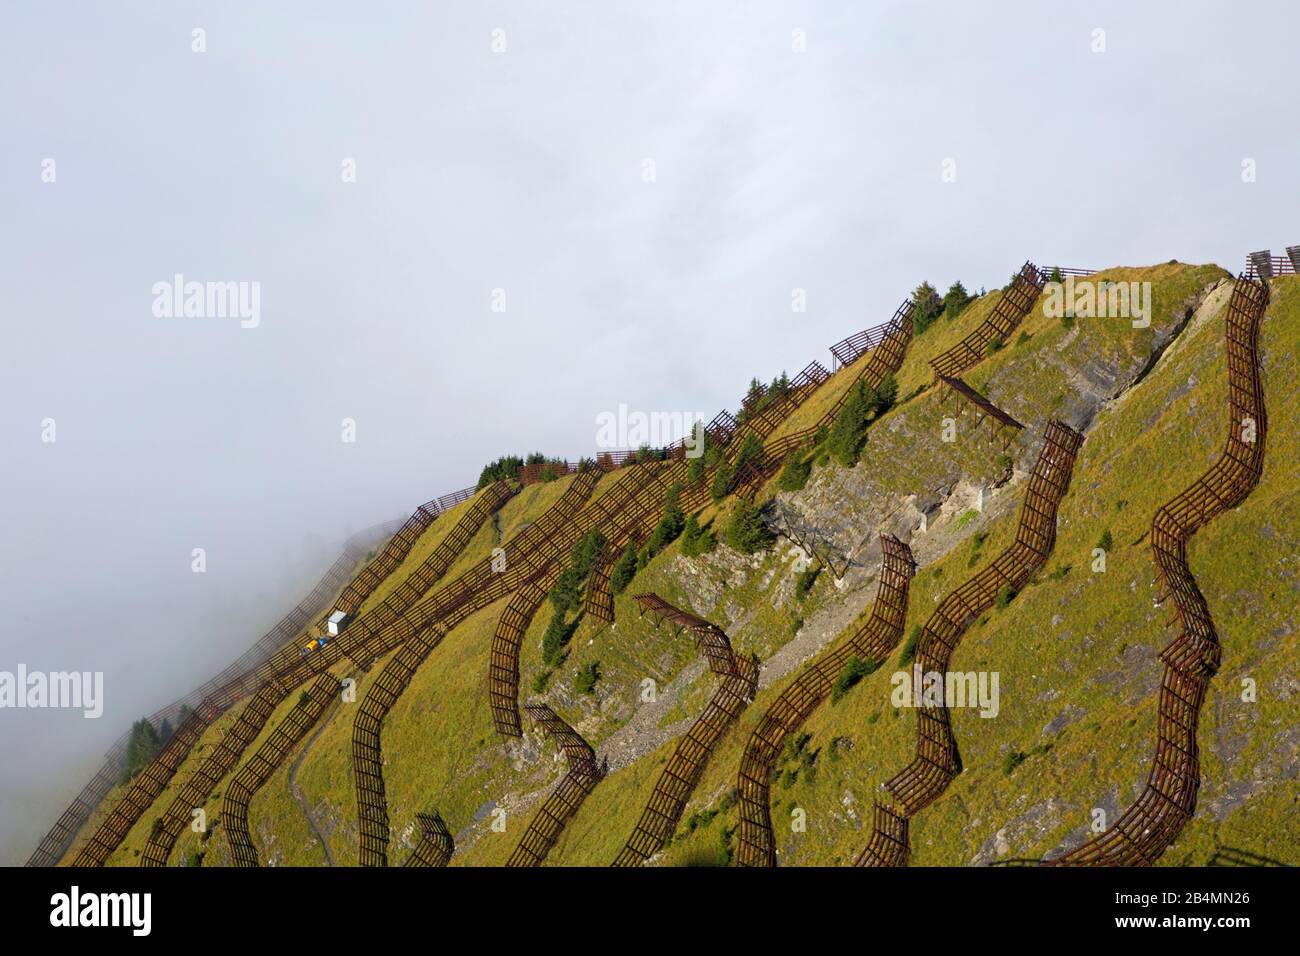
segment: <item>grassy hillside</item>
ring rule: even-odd
[[[1221,268],[1170,263],[1147,268],[1106,270],[1095,281],[1151,281],[1154,294],[1151,328],[1134,329],[1127,319],[1049,319],[1040,302],[1010,340],[965,376],[968,382],[1028,427],[1003,448],[930,383],[929,360],[962,339],[991,313],[1000,293],[991,293],[917,337],[898,376],[900,403],[873,425],[856,468],[819,463],[804,490],[788,494],[769,482],[757,498],[796,507],[853,560],[841,588],[824,572],[806,596],[796,596],[787,545],[747,558],[723,546],[701,558],[685,558],[676,543],[655,557],[616,601],[616,624],[582,619],[559,667],[545,667],[540,650],[550,605],[535,616],[521,650],[521,699],[544,699],[611,762],[611,773],[588,798],[548,858],[547,865],[605,865],[625,843],[678,736],[703,709],[715,686],[691,640],[640,617],[631,595],[650,590],[723,626],[736,649],[766,662],[759,695],[714,752],[673,842],[656,861],[669,866],[728,863],[736,824],[734,781],[748,732],[810,654],[848,635],[870,608],[876,585],[871,543],[880,526],[911,539],[919,561],[904,635],[921,625],[941,598],[1009,543],[1045,421],[1057,417],[1088,433],[1060,516],[1057,549],[1033,585],[971,626],[953,658],[954,670],[999,672],[998,716],[953,712],[964,769],[941,800],[912,821],[913,863],[959,865],[1047,855],[1079,842],[1094,806],[1115,817],[1145,782],[1154,744],[1155,700],[1171,607],[1156,608],[1147,531],[1154,512],[1217,458],[1227,426],[1223,315],[1230,289]],[[1296,562],[1300,520],[1293,494],[1298,404],[1284,389],[1295,378],[1300,327],[1300,281],[1279,279],[1262,333],[1270,430],[1264,481],[1244,506],[1216,521],[1193,540],[1189,558],[1221,631],[1225,660],[1202,713],[1203,785],[1200,811],[1163,863],[1207,862],[1223,846],[1296,862],[1297,840],[1284,823],[1295,811],[1300,735],[1294,723]],[[486,685],[491,638],[507,598],[467,618],[429,656],[385,722],[383,745],[392,837],[390,864],[404,860],[415,840],[415,813],[437,808],[457,838],[453,865],[500,865],[510,855],[540,799],[566,772],[555,748],[526,723],[524,740],[504,740],[493,730]],[[782,761],[772,793],[780,861],[785,865],[846,863],[865,843],[878,786],[909,762],[915,742],[915,714],[890,702],[901,650],[836,703],[820,706]],[[355,703],[337,706],[251,804],[253,840],[275,864],[356,864],[358,843],[350,745]],[[564,491],[568,479],[528,487],[480,530],[449,574],[456,575],[542,514]],[[776,436],[809,426],[843,394],[852,372],[834,376],[775,432]],[[392,588],[433,549],[466,504],[435,522],[382,591]],[[164,795],[112,861],[133,863]],[[234,710],[210,730],[173,787],[236,716]],[[590,694],[577,691],[574,674],[594,663],[600,676]],[[190,859],[204,841],[186,832],[172,862]],[[1105,571],[1093,572],[1093,549],[1109,538]],[[358,679],[358,702],[382,668],[382,661]],[[1258,702],[1241,701],[1242,678],[1256,681]],[[790,832],[794,809],[806,813],[807,832]],[[628,474],[615,472],[596,485],[598,497]],[[506,811],[505,833],[490,826],[497,808]],[[725,518],[726,505],[705,510],[705,521]],[[956,441],[943,441],[945,418],[955,422]],[[976,488],[986,491],[983,511],[971,505]],[[293,781],[310,809],[310,821],[290,788]],[[208,803],[211,819],[227,780]]]

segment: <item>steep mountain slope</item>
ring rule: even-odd
[[[519,701],[545,701],[609,766],[568,822],[544,865],[608,865],[630,837],[680,736],[700,715],[718,686],[691,635],[642,615],[634,596],[649,592],[722,628],[737,656],[760,663],[758,694],[712,747],[672,842],[651,860],[662,865],[723,864],[735,856],[737,776],[746,742],[772,704],[814,654],[848,641],[870,613],[879,575],[881,531],[909,544],[916,560],[901,643],[875,672],[862,673],[809,713],[776,762],[770,798],[778,863],[847,864],[865,847],[881,785],[910,761],[916,741],[916,714],[894,694],[899,672],[908,672],[915,633],[942,599],[1009,544],[1049,418],[1084,434],[1047,563],[1020,592],[1006,594],[970,623],[950,663],[954,671],[998,673],[996,716],[959,706],[951,712],[962,772],[911,824],[912,863],[967,864],[1048,857],[1081,843],[1098,807],[1112,820],[1143,786],[1151,758],[1168,607],[1156,608],[1148,534],[1152,513],[1218,456],[1227,412],[1222,319],[1232,284],[1221,268],[1172,264],[1101,272],[1093,282],[1152,282],[1151,326],[1136,329],[1127,318],[1049,318],[1041,296],[1020,326],[963,375],[966,383],[1025,428],[999,432],[952,392],[933,386],[930,362],[989,320],[1004,296],[994,291],[914,338],[897,372],[899,402],[872,424],[858,465],[844,469],[812,447],[792,454],[812,461],[811,477],[799,491],[780,491],[771,474],[753,492],[771,528],[793,530],[830,563],[805,592],[790,539],[750,556],[723,545],[697,558],[683,555],[680,538],[648,561],[614,603],[614,623],[581,613],[561,664],[542,660],[550,601],[528,621],[519,652]],[[1296,691],[1297,512],[1294,469],[1300,408],[1285,388],[1295,378],[1300,324],[1300,279],[1276,280],[1260,341],[1270,425],[1263,479],[1248,500],[1195,536],[1188,557],[1220,630],[1225,656],[1200,719],[1203,783],[1199,810],[1162,863],[1202,862],[1238,850],[1295,863],[1298,839],[1282,824],[1295,809],[1300,729],[1290,716]],[[568,770],[558,750],[525,715],[522,739],[498,734],[487,692],[493,637],[511,600],[508,595],[462,616],[422,661],[383,718],[381,762],[391,864],[404,862],[421,838],[419,815],[437,810],[455,839],[452,865],[502,865],[512,856],[535,809]],[[360,860],[355,731],[357,714],[397,651],[387,651],[364,671],[341,659],[329,673],[356,680],[355,697],[330,705],[249,800],[248,829],[263,865],[356,865]],[[552,509],[580,475],[525,487],[459,546],[442,579],[453,582]],[[175,796],[250,705],[245,698],[214,721],[108,862],[135,864]],[[782,407],[766,443],[803,433],[845,397],[865,355],[846,371],[802,391],[798,408]],[[473,500],[455,506],[419,536],[360,608],[363,620],[429,558]],[[205,798],[210,833],[181,832],[169,862],[233,863],[220,823],[222,801],[242,761]],[[654,504],[679,466],[667,462],[615,470],[594,482],[590,503],[642,484]],[[303,701],[294,689],[273,711],[243,754],[254,755]],[[736,502],[694,507],[719,535]],[[120,791],[110,794],[65,859],[72,858]],[[1246,678],[1254,681],[1256,700],[1241,699]],[[616,538],[625,518],[600,529]]]

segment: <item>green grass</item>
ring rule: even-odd
[[[954,670],[1000,672],[1001,710],[992,720],[965,709],[953,714],[965,772],[913,824],[913,861],[919,865],[962,864],[995,857],[993,838],[1002,828],[1012,856],[1041,856],[1078,833],[1102,800],[1126,805],[1144,783],[1154,744],[1155,703],[1170,608],[1154,608],[1148,530],[1152,513],[1216,459],[1227,427],[1222,312],[1206,310],[1140,385],[1101,409],[1085,443],[1060,517],[1057,548],[1036,580],[970,628],[952,660]],[[1291,556],[1300,551],[1300,506],[1295,502],[1293,468],[1300,455],[1300,402],[1291,396],[1300,339],[1300,279],[1278,280],[1263,332],[1270,432],[1264,481],[1247,502],[1194,537],[1189,558],[1221,630],[1225,654],[1202,715],[1203,806],[1163,863],[1206,862],[1220,844],[1297,862],[1293,793],[1282,778],[1282,760],[1297,745],[1293,709],[1296,574]],[[405,859],[416,812],[436,807],[461,838],[453,864],[499,865],[512,851],[537,804],[520,807],[519,796],[545,794],[565,772],[552,744],[504,742],[493,731],[485,686],[491,636],[504,601],[462,623],[430,656],[384,726],[394,864]],[[742,562],[727,550],[688,562],[675,543],[659,554],[616,601],[616,626],[581,619],[565,660],[538,693],[597,747],[634,715],[644,681],[653,680],[661,693],[700,655],[689,638],[640,617],[630,596],[650,589],[723,625],[738,650],[768,658],[823,606],[847,599],[830,587],[813,588],[803,603],[790,600],[794,572],[773,553]],[[890,703],[902,647],[834,706],[822,705],[805,724],[817,769],[791,761],[772,792],[778,846],[783,864],[843,864],[862,848],[878,786],[909,761],[915,742],[915,715]],[[1035,309],[1022,326],[1031,338],[997,351],[966,378],[1028,427],[1009,450],[1023,470],[1033,463],[1045,419],[1083,408],[1076,372],[1103,360],[1133,372],[1145,363],[1157,334],[1171,332],[1193,295],[1224,273],[1213,267],[1166,265],[1140,270],[1109,270],[1101,277],[1154,282],[1153,328],[1134,331],[1126,320],[1081,319],[1068,327]],[[932,390],[892,410],[872,427],[861,465],[883,493],[907,494],[956,480],[990,483],[1007,467],[986,441],[969,440],[970,415],[958,419],[958,443],[939,441],[940,422],[953,411]],[[745,739],[794,672],[762,690],[712,756],[663,863],[710,866],[727,860],[737,818],[729,799]],[[670,740],[598,785],[563,834],[547,864],[607,864],[626,841],[675,742]],[[299,782],[321,818],[332,825],[331,846],[340,863],[355,863],[357,845],[350,762],[351,712],[345,707],[329,722],[304,763]],[[976,568],[1010,544],[1024,484],[1008,489],[1016,506],[1002,518],[959,516],[933,523],[929,534],[954,535],[951,549],[914,578],[905,636],[924,622],[938,600],[970,576],[973,546],[959,543],[979,526]],[[272,834],[283,863],[321,863],[281,772],[254,802],[254,833]],[[991,310],[996,294],[978,300],[951,324],[941,320],[916,341],[898,378],[903,397],[930,381],[927,359],[965,336]],[[520,527],[562,491],[558,482],[528,489],[502,511],[503,527]],[[698,715],[716,685],[707,671],[686,684],[659,724]],[[529,699],[541,662],[542,612],[526,634],[521,661],[521,696]],[[834,376],[782,429],[805,428],[848,376]],[[590,696],[574,687],[574,674],[598,662],[600,678]],[[1093,574],[1091,551],[1107,533],[1111,539],[1105,574]],[[491,832],[486,811],[505,799],[507,832]],[[838,468],[814,468],[808,492],[844,473]],[[1258,683],[1258,703],[1240,702],[1243,677]],[[790,832],[791,810],[807,813],[807,833]],[[1243,803],[1230,800],[1231,786],[1258,788]],[[492,546],[482,532],[471,547],[480,559]],[[873,593],[856,593],[855,609],[868,613]]]

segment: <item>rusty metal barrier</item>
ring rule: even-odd
[[[910,858],[909,821],[907,816],[876,800],[873,804],[873,819],[872,832],[867,845],[854,864],[858,866],[887,867],[904,867]]]
[[[937,376],[957,377],[987,357],[989,344],[996,341],[1005,342],[1009,334],[1017,328],[1029,312],[1045,285],[1044,276],[1032,262],[1026,262],[1009,288],[1002,295],[990,316],[958,344],[930,361]]]
[[[381,729],[387,714],[410,682],[419,666],[458,621],[448,621],[428,627],[406,642],[380,672],[375,682],[366,693],[353,723],[352,739],[352,760],[358,807],[360,865],[370,867],[387,867],[387,848],[390,838],[381,749]]]
[[[878,389],[889,376],[897,374],[912,340],[914,331],[912,319],[915,303],[909,298],[898,307],[890,321],[881,327],[881,335],[871,350],[873,354],[856,376],[851,387],[842,394],[832,407],[810,431],[814,434],[820,427],[830,427],[859,381],[864,381],[872,389]]]
[[[205,720],[200,713],[211,709],[201,703],[199,709],[191,713],[181,724],[156,758],[133,779],[125,795],[121,798],[80,851],[75,860],[75,866],[102,866],[117,847],[126,837],[134,824],[163,791],[175,772],[215,715]]]
[[[607,623],[614,622],[614,597],[610,586],[613,564],[621,556],[621,550],[616,549],[612,541],[607,540],[590,573],[585,591],[583,607],[586,614],[594,619]]]
[[[524,635],[568,559],[554,562],[537,581],[523,584],[512,599],[499,621],[493,637],[488,677],[488,693],[496,731],[504,736],[522,737],[522,727],[518,707],[519,653]],[[658,472],[646,466],[641,473],[625,478],[609,492],[590,506],[593,513],[582,520],[583,534],[592,527],[623,521],[629,522],[624,532],[606,543],[607,549],[622,550],[630,536],[640,533],[637,522],[646,522],[647,502],[664,493],[663,477],[669,471]],[[609,570],[605,571],[607,589]]]
[[[694,637],[719,685],[700,716],[681,739],[656,782],[651,796],[628,842],[613,862],[612,866],[638,866],[657,853],[671,836],[713,749],[745,707],[751,702],[756,691],[759,669],[757,660],[734,654],[727,635],[711,622],[677,608],[653,593],[645,593],[633,597],[643,614],[649,613],[657,625],[666,622],[674,626],[678,635],[685,629]]]
[[[517,591],[498,622],[492,641],[488,680],[489,699],[496,731],[504,736],[522,737],[523,733],[518,708],[519,654],[524,636],[534,616],[546,600],[549,588],[542,583],[532,583]]]
[[[733,491],[744,497],[750,497],[777,472],[789,454],[810,444],[820,430],[833,424],[858,382],[864,382],[872,389],[878,389],[886,379],[899,371],[913,336],[912,314],[914,305],[910,298],[900,306],[875,342],[871,356],[856,375],[853,382],[814,426],[766,442],[761,455],[748,461],[732,480]],[[786,416],[795,409],[788,408],[784,411]]]
[[[305,598],[231,665],[202,686],[151,715],[148,719],[157,728],[164,720],[176,724],[183,707],[194,708],[233,675],[254,667],[286,642],[295,638],[348,580],[348,576],[361,560],[370,546],[391,532],[392,522],[363,530],[348,540],[342,552]],[[85,823],[119,780],[130,735],[129,731],[118,738],[106,753],[104,762],[91,780],[64,811],[27,861],[27,866],[54,866],[62,858]]]
[[[857,333],[829,346],[836,369],[850,365],[859,357],[877,347],[886,333],[888,322]],[[910,304],[910,298],[904,305]]]
[[[490,568],[476,567],[421,603],[415,615],[396,615],[382,606],[355,623],[320,652],[301,659],[296,646],[283,646],[320,614],[326,600],[347,583],[347,574],[371,545],[372,534],[362,543],[363,532],[350,541],[347,549],[310,597],[220,675],[152,717],[151,721],[173,720],[184,705],[214,716],[240,699],[255,693],[268,681],[275,680],[290,689],[345,659],[360,667],[408,639],[414,630],[472,600],[480,608],[526,583],[519,572],[510,576],[506,588],[492,581]],[[67,809],[28,861],[28,865],[54,865],[65,852],[80,828],[116,782],[128,734],[111,748],[101,769]],[[713,441],[728,445],[743,427],[763,437],[831,375],[815,361],[796,377],[785,399],[741,426],[726,410],[705,427]],[[580,474],[556,507],[515,542],[519,551],[550,544],[555,530],[588,495],[602,470],[627,464],[633,452],[616,464],[607,452],[608,463]],[[397,589],[403,601],[413,601],[439,577],[426,562]],[[873,363],[890,351],[890,328],[898,326],[898,313],[893,323],[860,335],[876,353]],[[423,521],[421,514],[445,510],[474,493],[468,488],[422,505],[410,521]],[[660,474],[660,486],[667,488],[666,476],[684,480],[685,438],[666,450],[668,460],[684,467],[680,473]],[[701,480],[689,495],[693,509],[707,501],[707,484]],[[382,525],[379,537],[402,537],[404,526]],[[656,516],[659,501],[637,515],[642,524]],[[360,584],[344,601],[359,603]],[[538,562],[532,560],[524,570],[535,575]],[[374,563],[362,571],[369,581]],[[544,527],[548,518],[554,518],[553,527]]]
[[[506,864],[511,867],[539,867],[558,839],[560,834],[587,796],[605,775],[605,768],[597,763],[596,756],[589,744],[548,706],[541,703],[529,703],[523,708],[533,720],[540,724],[548,736],[556,740],[568,762],[568,771],[559,784],[544,800]]]
[[[902,634],[907,613],[909,584],[916,567],[910,547],[894,537],[881,533],[882,560],[877,595],[869,618],[845,644],[827,651],[811,662],[769,707],[749,737],[740,765],[737,786],[740,815],[737,864],[741,866],[776,866],[776,846],[770,815],[770,781],[787,737],[796,731],[830,694],[838,676],[854,657],[879,666],[896,646]]]
[[[380,736],[385,718],[409,685],[416,671],[434,649],[451,630],[471,613],[465,605],[435,624],[431,624],[402,645],[386,665],[365,694],[352,722],[352,776],[356,784],[356,813],[361,866],[389,866],[389,806],[383,784],[383,756]]]
[[[977,419],[974,431],[978,431],[986,418],[992,422],[993,433],[990,438],[991,445],[1000,434],[1003,438],[1001,447],[1005,450],[1018,432],[1023,431],[1025,426],[1009,414],[996,406],[962,379],[938,374],[935,379],[941,386],[940,404],[946,403],[948,396],[954,396],[956,413],[961,414],[964,401],[970,403],[975,412]]]
[[[1083,436],[1059,421],[1050,421],[1020,512],[1015,541],[971,578],[944,598],[922,629],[913,666],[914,680],[927,673],[947,674],[951,656],[964,634],[979,616],[993,607],[1004,587],[1018,593],[1041,568],[1055,545],[1057,512],[1066,493]],[[945,699],[936,704],[924,701],[917,710],[917,754],[909,765],[885,784],[898,806],[889,813],[909,820],[940,797],[960,770],[960,758]],[[880,844],[897,838],[900,830],[891,824],[891,831],[871,839],[876,850],[860,853],[854,865],[876,865],[881,859]],[[877,813],[878,820],[892,819]]]
[[[420,505],[391,538],[383,550],[357,574],[334,603],[333,607],[352,615],[383,581],[403,562],[418,539],[443,512],[473,497],[478,489],[469,487]],[[509,485],[502,482],[497,485]]]
[[[479,590],[402,643],[399,650],[367,694],[353,727],[352,750],[360,826],[360,857],[363,866],[387,866],[387,844],[390,838],[383,778],[380,732],[385,715],[408,685],[421,661],[459,621],[490,603]],[[636,500],[643,488],[658,488],[654,480],[663,470],[653,466],[644,466],[586,507],[577,518],[543,525],[544,518],[555,514],[555,507],[525,534],[531,534],[535,545],[523,554],[523,560],[503,575],[507,584],[500,596],[513,592],[519,595],[535,584],[544,597],[560,567],[559,556],[566,555],[576,539]],[[489,694],[498,728],[507,734],[518,687],[518,644],[507,646],[512,639],[522,640],[522,630],[512,630],[522,622],[508,607],[494,637],[494,654],[489,666]],[[536,589],[520,600],[529,602],[536,597]]]
[[[252,841],[248,821],[249,806],[252,798],[279,768],[292,750],[318,720],[341,689],[341,682],[331,674],[321,674],[303,694],[298,702],[257,751],[239,770],[224,794],[220,819],[235,865],[242,867],[258,867],[257,850]]]
[[[1300,247],[1287,247],[1287,256],[1272,256],[1270,249],[1248,254],[1246,273],[1240,278],[1251,281],[1270,281],[1276,277],[1297,274],[1297,263],[1300,259]]]
[[[479,591],[402,643],[396,656],[390,661],[366,695],[353,727],[352,751],[360,827],[360,858],[363,866],[387,866],[388,818],[382,771],[381,730],[383,719],[414,676],[415,670],[448,631],[468,615],[488,605]],[[617,483],[611,490],[586,506],[579,517],[560,524],[553,522],[534,532],[542,520],[529,529],[535,542],[533,548],[523,554],[521,562],[502,575],[508,584],[500,596],[515,591],[518,595],[534,584],[544,597],[559,570],[559,559],[586,530],[614,517],[646,487],[656,487],[654,478],[663,470],[652,466],[640,466],[640,470]],[[508,606],[494,639],[495,654],[489,666],[489,694],[498,728],[509,732],[509,717],[498,712],[513,707],[518,687],[518,644],[514,644],[512,661],[508,644],[514,635],[512,627],[521,623]],[[520,601],[535,599],[536,590]]]
[[[278,651],[268,660],[223,685],[202,701],[187,722],[188,731],[184,736],[178,731],[171,743],[135,781],[139,786],[133,786],[101,825],[89,843],[78,856],[79,865],[101,866],[126,836],[135,822],[167,785],[172,775],[209,724],[222,712],[245,695],[257,693],[267,683],[277,683],[285,693],[317,674],[322,673],[346,656],[360,667],[356,658],[348,654],[348,646],[359,642],[358,628],[363,632],[373,615],[368,614],[322,648],[303,658],[296,642]],[[517,490],[506,483],[498,483],[489,488],[443,543],[421,567],[426,570],[440,566],[445,570],[455,556],[456,542],[463,546],[492,511],[504,504]],[[373,614],[394,613],[401,596],[393,594]]]
[[[193,810],[202,806],[217,785],[233,769],[244,752],[262,730],[274,710],[287,694],[277,683],[271,682],[266,685],[248,702],[231,731],[224,735],[219,745],[190,776],[156,824],[142,856],[141,865],[147,867],[164,866],[180,834],[191,822]]]
[[[507,482],[497,482],[485,488],[482,495],[466,512],[420,565],[412,569],[386,598],[383,603],[400,612],[414,603],[445,575],[455,561],[488,520],[518,493],[520,486]]]
[[[471,612],[485,606],[511,590],[493,581],[509,575],[494,573],[492,559],[485,560],[402,612],[386,602],[349,625],[340,636],[318,651],[303,658],[294,647],[284,649],[252,672],[242,675],[220,689],[221,702],[231,702],[257,690],[266,680],[275,679],[292,688],[346,659],[359,668],[399,645],[419,629],[474,600]],[[558,502],[540,519],[504,545],[507,558],[545,542],[546,536],[570,517],[572,512],[590,493],[599,475],[582,474],[577,477]],[[493,586],[483,587],[485,580]],[[472,534],[463,539],[467,544]]]
[[[357,624],[371,621],[361,634],[356,654],[363,660],[372,660],[405,642],[416,632],[459,609],[468,607],[471,613],[481,609],[523,586],[553,561],[556,554],[571,545],[570,534],[584,505],[590,497],[602,473],[591,471],[578,473],[556,503],[539,519],[504,545],[505,571],[496,570],[492,559],[486,559],[413,605],[400,615],[368,616]]]
[[[429,813],[418,813],[416,817],[420,832],[420,839],[403,866],[409,867],[443,867],[447,866],[454,852],[454,840],[447,826],[438,813],[434,811]]]
[[[1164,598],[1173,597],[1179,634],[1159,655],[1165,667],[1159,698],[1157,736],[1154,760],[1144,790],[1111,827],[1047,865],[1152,865],[1172,844],[1196,809],[1200,778],[1197,726],[1208,683],[1220,667],[1222,650],[1209,608],[1186,561],[1189,538],[1213,519],[1243,502],[1257,485],[1263,469],[1267,423],[1258,349],[1259,329],[1269,297],[1268,287],[1241,275],[1235,283],[1225,326],[1229,391],[1229,434],[1223,453],[1210,469],[1173,499],[1160,507],[1153,519],[1151,536],[1154,562]]]

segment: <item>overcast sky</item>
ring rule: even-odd
[[[843,336],[885,320],[918,280],[1000,286],[1025,258],[1077,267],[1207,260],[1240,270],[1248,250],[1300,242],[1292,5],[1060,4],[676,3],[73,3],[7,2],[0,13],[0,375],[1,669],[104,671],[106,706],[99,721],[72,712],[0,710],[0,863],[22,860],[116,735],[227,663],[299,599],[350,533],[473,482],[487,459],[537,449],[571,458],[594,450],[596,415],[617,408],[708,413],[735,406],[749,377],[796,371]],[[260,319],[156,317],[152,288],[180,273],[188,280],[259,283]],[[191,572],[192,549],[206,549],[207,573]],[[793,289],[806,290],[807,312],[791,312]],[[342,419],[356,421],[356,442],[342,441]]]

